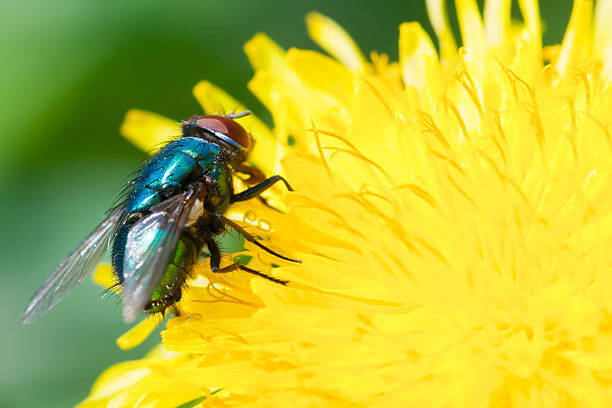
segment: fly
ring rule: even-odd
[[[232,203],[249,200],[257,196],[281,180],[291,192],[291,185],[279,174],[266,179],[261,171],[245,162],[254,143],[251,137],[234,119],[249,115],[248,111],[237,114],[196,116],[182,122],[182,136],[170,142],[148,160],[129,185],[127,198],[107,212],[107,218],[99,225],[64,259],[33,296],[22,317],[23,323],[30,323],[54,307],[79,283],[90,274],[110,247],[112,252],[112,267],[118,283],[122,288],[123,317],[126,322],[132,322],[141,312],[162,313],[181,299],[182,288],[205,247],[209,250],[211,270],[217,274],[240,270],[283,285],[288,282],[267,275],[237,262],[224,267],[220,266],[221,254],[217,241],[218,237],[229,228],[235,230],[251,243],[279,258],[293,262],[301,262],[282,255],[266,247],[240,226],[223,215]],[[236,172],[248,176],[246,183],[251,186],[238,194],[233,191],[233,177]]]

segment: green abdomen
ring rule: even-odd
[[[181,289],[190,273],[197,260],[200,249],[193,240],[188,236],[182,236],[178,242],[174,253],[158,285],[153,292],[150,303],[145,309],[150,312],[162,312],[170,305],[180,300],[181,294]]]

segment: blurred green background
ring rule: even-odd
[[[129,1],[33,0],[0,0],[0,91],[0,207],[2,216],[0,240],[0,272],[2,277],[0,354],[0,407],[67,407],[84,398],[98,373],[115,362],[142,357],[160,338],[154,334],[146,343],[127,353],[118,349],[114,340],[129,327],[121,322],[120,309],[115,301],[100,299],[101,289],[88,280],[55,310],[30,326],[22,326],[19,318],[29,298],[59,261],[96,225],[131,173],[146,156],[120,137],[117,130],[127,109],[134,108],[148,109],[179,120],[201,111],[191,95],[191,89],[201,78],[210,80],[267,117],[245,86],[252,74],[241,47],[254,33],[264,31],[285,47],[317,48],[307,37],[303,19],[307,12],[315,9],[337,20],[352,34],[364,51],[379,50],[397,59],[397,35],[400,22],[418,20],[431,32],[422,1],[368,1],[362,0],[286,2],[266,0],[184,1],[139,0]],[[544,44],[559,43],[572,8],[570,0],[541,2],[546,26]],[[513,15],[519,17],[517,6],[513,4]]]

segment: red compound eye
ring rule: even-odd
[[[250,146],[250,137],[243,127],[232,119],[223,116],[213,115],[206,116],[202,116],[196,120],[196,126],[210,131],[218,137],[231,144],[235,144],[239,147],[247,150]]]

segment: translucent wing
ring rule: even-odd
[[[151,213],[140,220],[130,229],[127,239],[123,269],[124,278],[123,285],[123,317],[126,322],[132,322],[149,301],[154,290],[160,281],[171,257],[185,225],[189,219],[190,212],[196,201],[201,188],[199,184],[194,187],[163,202],[158,204],[151,209]]]
[[[116,227],[123,214],[122,207],[116,209],[83,240],[60,264],[46,280],[33,296],[25,310],[22,317],[22,323],[27,324],[32,322],[54,307],[67,296],[70,291],[81,282],[96,266],[107,250]]]

